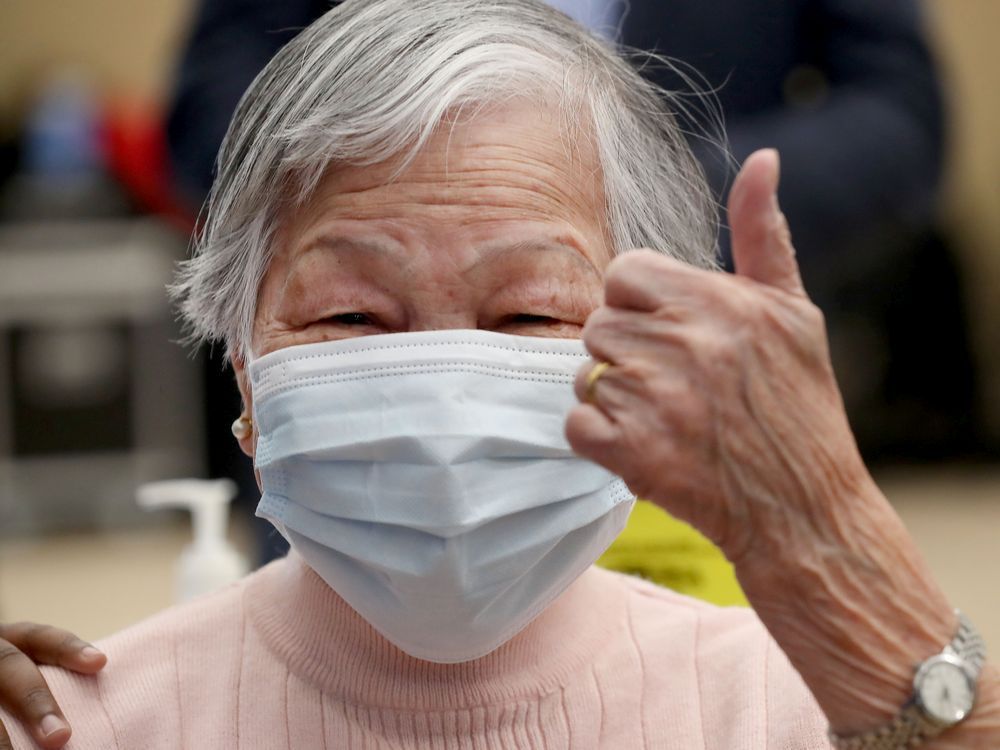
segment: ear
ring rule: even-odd
[[[246,371],[245,361],[241,355],[235,354],[229,358],[236,377],[237,386],[241,395],[243,406],[241,417],[252,417],[253,411],[252,391]],[[255,450],[258,434],[256,424],[252,424],[252,428],[248,436],[237,439],[241,449],[252,460],[255,456]],[[254,474],[259,491],[264,491],[259,471],[255,467]]]
[[[238,389],[240,393],[243,406],[241,416],[251,418],[253,413],[252,391],[246,369],[244,358],[239,354],[234,354],[229,358],[235,374]],[[254,423],[249,435],[238,440],[241,450],[250,458],[254,458],[257,435],[257,427]]]

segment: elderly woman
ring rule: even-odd
[[[225,590],[161,614],[104,642],[110,664],[96,679],[45,669],[49,685],[75,726],[71,748],[791,748],[1000,747],[1000,683],[972,626],[952,609],[857,454],[828,360],[821,316],[805,294],[777,200],[778,155],[758,152],[743,166],[729,205],[737,275],[713,271],[713,205],[662,97],[611,50],[558,13],[533,0],[351,0],[330,11],[282,51],[246,92],[227,136],[198,249],[175,288],[196,336],[226,342],[246,406],[233,431],[256,468],[263,495],[258,512],[290,540],[293,554]],[[728,555],[755,611],[719,609],[591,565],[622,527],[637,494],[706,532]],[[15,748],[43,738],[13,728]]]

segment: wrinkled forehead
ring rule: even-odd
[[[597,148],[588,126],[569,123],[564,109],[533,99],[523,99],[446,117],[417,151],[375,164],[331,164],[306,201],[288,212],[276,251],[296,253],[315,233],[327,231],[329,223],[365,224],[371,228],[418,231],[427,239],[459,236],[466,242],[497,244],[513,231],[511,224],[547,225],[552,232],[576,235],[574,241],[592,246],[587,251],[594,262],[611,255],[604,184]]]

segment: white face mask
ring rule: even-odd
[[[564,436],[564,420],[576,401],[572,385],[575,373],[587,356],[580,341],[506,335],[473,329],[380,335],[292,347],[263,356],[249,365],[258,438],[255,461],[265,490],[256,514],[271,521],[307,563],[367,621],[406,653],[434,662],[458,662],[482,657],[518,633],[595,561],[623,528],[635,500],[622,481],[599,466],[574,456]]]

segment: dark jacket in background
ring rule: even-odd
[[[925,39],[919,4],[914,0],[631,0],[623,25],[622,43],[656,51],[694,67],[716,92],[724,113],[733,156],[740,162],[757,147],[776,146],[782,154],[781,200],[802,257],[833,260],[849,246],[879,247],[928,223],[941,170],[943,146],[942,105],[934,67]],[[202,0],[181,64],[175,103],[168,128],[177,177],[193,204],[199,204],[210,187],[214,160],[231,115],[242,92],[282,45],[331,6],[326,0]],[[695,139],[694,144],[720,197],[733,171],[718,154]],[[670,90],[684,86],[666,70],[651,65],[645,73]]]

